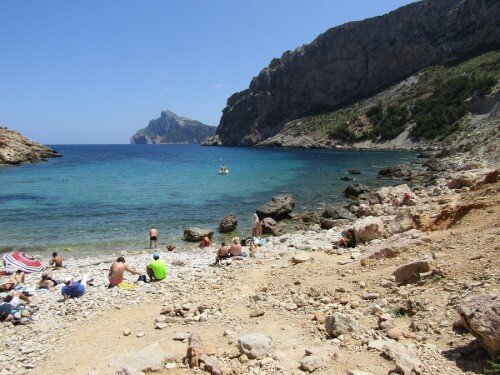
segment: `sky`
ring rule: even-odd
[[[248,88],[251,79],[274,58],[313,40],[329,28],[348,22],[384,14],[413,1],[395,0],[352,0],[347,2],[331,0],[113,0],[36,0],[16,1],[0,0],[0,124],[45,144],[105,144],[128,143],[131,136],[166,109],[210,125],[218,125],[227,98],[234,93]]]

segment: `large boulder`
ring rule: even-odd
[[[488,351],[493,358],[498,358],[500,355],[500,300],[497,295],[480,295],[466,299],[460,303],[457,309],[458,314],[459,314],[466,329],[470,331]]]
[[[415,354],[403,345],[393,340],[386,340],[383,346],[382,350],[385,356],[393,360],[396,366],[397,374],[410,375],[428,373],[423,371],[423,365],[419,358],[415,356]]]
[[[357,175],[361,174],[361,171],[359,169],[353,168],[354,169],[350,169],[347,171],[351,174],[353,174]]]
[[[355,215],[345,208],[336,206],[331,206],[326,208],[322,215],[324,218],[331,219],[343,219],[355,221],[356,217]]]
[[[238,343],[238,347],[241,353],[247,355],[248,358],[253,359],[261,359],[267,356],[270,350],[271,343],[271,339],[267,336],[263,334],[259,333],[253,333],[239,338]]]
[[[269,217],[265,217],[261,222],[262,235],[263,234],[270,234],[274,236],[276,236],[282,233],[283,229],[279,223],[278,223],[273,219]]]
[[[336,337],[353,331],[355,328],[355,322],[353,318],[349,315],[336,312],[331,315],[327,316],[325,322],[325,329],[328,335]]]
[[[225,233],[233,231],[237,228],[238,221],[235,215],[231,213],[222,220],[219,224],[219,230],[221,233]]]
[[[431,264],[430,260],[423,259],[425,260],[419,260],[413,261],[397,268],[392,274],[394,277],[396,282],[401,283],[406,282],[410,282],[418,279],[420,273],[429,272],[431,268]]]
[[[209,229],[205,229],[194,227],[189,227],[184,230],[184,239],[187,241],[196,242],[200,241],[206,236],[210,238],[213,236],[213,231],[207,230]]]
[[[385,229],[383,221],[378,217],[369,216],[363,218],[356,221],[354,225],[354,231],[357,243],[369,242],[370,241],[381,237],[384,235]]]
[[[287,218],[293,210],[295,206],[295,197],[289,193],[284,195],[279,195],[274,197],[256,210],[257,215],[262,219],[263,218],[270,217],[276,220]]]
[[[382,169],[378,172],[379,177],[401,178],[406,178],[411,177],[412,173],[411,171],[411,167],[407,164],[397,164],[399,165],[394,165],[386,167]]]
[[[454,176],[448,183],[447,186],[451,189],[459,189],[463,187],[470,187],[474,185],[476,183],[477,177],[471,174],[466,172],[459,175]]]
[[[369,187],[365,185],[361,184],[353,184],[347,186],[344,191],[344,195],[349,198],[357,198],[361,195],[367,193],[371,191]]]
[[[409,194],[412,195],[412,191],[407,184],[400,184],[402,185],[383,187],[381,188],[374,193],[374,195],[378,200],[382,204],[387,203],[391,203],[394,198],[398,198],[402,200],[405,194]]]
[[[350,222],[349,220],[343,219],[323,219],[320,221],[320,225],[321,229],[323,229],[327,230],[336,227],[343,227],[349,224]]]

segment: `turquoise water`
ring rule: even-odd
[[[413,153],[316,150],[298,150],[216,147],[203,147],[194,145],[54,145],[65,156],[50,160],[46,163],[0,168],[0,250],[21,247],[40,252],[71,247],[75,255],[95,252],[104,253],[122,249],[138,249],[149,245],[147,233],[153,224],[159,230],[162,244],[175,242],[179,248],[183,246],[183,229],[188,226],[197,226],[216,230],[221,219],[229,213],[235,213],[239,221],[238,233],[244,237],[249,233],[251,215],[257,207],[274,195],[281,193],[293,193],[296,197],[296,212],[322,208],[327,204],[342,199],[342,191],[349,182],[338,180],[351,168],[358,168],[364,172],[353,181],[379,186],[389,182],[376,179],[378,169],[388,165],[411,161]],[[231,172],[224,176],[216,174],[221,164],[226,164]]]

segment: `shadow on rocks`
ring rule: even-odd
[[[442,351],[441,354],[447,359],[455,362],[456,366],[465,372],[471,372],[475,374],[485,374],[485,372],[490,366],[491,358],[485,349],[480,344],[478,340],[474,339],[467,344],[452,348],[451,349]]]

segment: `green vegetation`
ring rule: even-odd
[[[488,368],[484,370],[484,374],[492,375],[496,375],[500,374],[500,361],[499,359],[495,359],[497,360],[488,361],[489,368]]]
[[[287,124],[283,130],[292,135],[306,134],[318,137],[326,136],[330,139],[350,143],[369,139],[376,142],[393,139],[414,123],[410,135],[415,138],[421,138],[429,140],[449,138],[458,130],[467,129],[468,120],[466,100],[476,92],[488,94],[500,78],[500,51],[492,51],[452,66],[436,65],[423,70],[406,81],[379,93],[375,96],[338,110],[295,120]]]
[[[416,99],[412,112],[415,125],[412,130],[411,135],[416,138],[423,138],[428,139],[443,138],[451,134],[460,128],[459,120],[467,113],[466,99],[472,95],[476,91],[487,95],[496,82],[496,76],[490,73],[479,73],[477,74],[453,76],[437,84],[433,95],[425,99]]]
[[[373,128],[369,134],[370,138],[373,140],[389,140],[395,138],[404,130],[410,114],[405,104],[392,104],[386,107],[379,103],[367,111],[367,115],[373,125]]]

